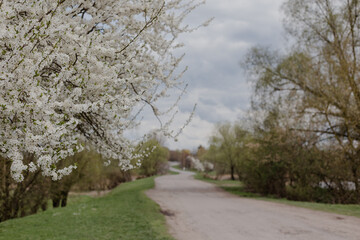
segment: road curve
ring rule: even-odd
[[[193,179],[192,173],[180,171],[180,175],[165,175],[155,179],[156,187],[146,192],[148,196],[159,204],[166,218],[171,234],[178,240],[281,240],[287,239],[296,240],[360,240],[360,218],[351,217],[311,210],[263,201],[238,197],[230,194],[209,183]]]

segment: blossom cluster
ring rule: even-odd
[[[180,83],[174,71],[182,58],[174,55],[174,49],[180,46],[176,41],[179,34],[193,30],[182,24],[183,19],[200,3],[195,1],[173,0],[121,0],[26,0],[22,1],[1,0],[0,5],[0,156],[12,160],[11,173],[16,181],[23,181],[23,171],[35,171],[40,169],[44,175],[56,180],[70,173],[76,166],[75,164],[62,169],[57,169],[57,163],[67,157],[83,149],[83,143],[89,144],[107,159],[119,159],[119,166],[126,170],[133,167],[131,163],[132,143],[123,136],[123,132],[138,125],[133,110],[144,104],[151,106],[155,115],[159,114],[154,102],[165,95],[167,89],[177,87]],[[23,163],[23,153],[34,153],[37,160],[28,164]]]

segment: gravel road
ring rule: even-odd
[[[169,175],[158,177],[155,181],[156,187],[148,191],[147,195],[159,204],[166,218],[171,234],[178,240],[267,240],[280,240],[284,239],[299,240],[360,240],[360,218],[350,217],[322,212],[257,200],[237,197],[228,193],[209,183],[193,179],[192,173],[180,171],[180,175]]]

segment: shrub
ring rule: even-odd
[[[140,168],[138,170],[138,174],[142,176],[147,176],[145,177],[152,176],[158,174],[163,174],[167,172],[168,168],[167,159],[168,161],[169,156],[169,152],[167,148],[161,146],[159,142],[155,139],[150,139],[141,146],[138,146],[138,151],[140,152],[144,151],[146,153],[145,154],[142,159]]]

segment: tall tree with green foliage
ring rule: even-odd
[[[360,2],[356,0],[289,0],[282,6],[286,15],[285,24],[288,36],[294,41],[289,52],[282,54],[263,48],[254,48],[249,54],[246,62],[254,79],[258,96],[262,95],[264,102],[274,99],[279,102],[291,106],[286,109],[291,129],[296,131],[316,133],[319,138],[318,146],[324,149],[335,148],[342,153],[334,160],[344,167],[349,174],[344,175],[336,181],[332,183],[337,185],[336,189],[345,188],[343,183],[350,182],[354,184],[354,188],[351,192],[353,201],[360,198],[360,121],[360,67],[359,63],[360,55]]]
[[[203,159],[213,162],[218,173],[230,173],[232,180],[235,180],[235,174],[238,174],[240,178],[240,175],[238,169],[239,161],[243,155],[242,149],[244,145],[243,139],[246,133],[239,125],[227,122],[218,124],[215,128],[214,134],[210,137],[210,145],[209,149],[203,157]]]

